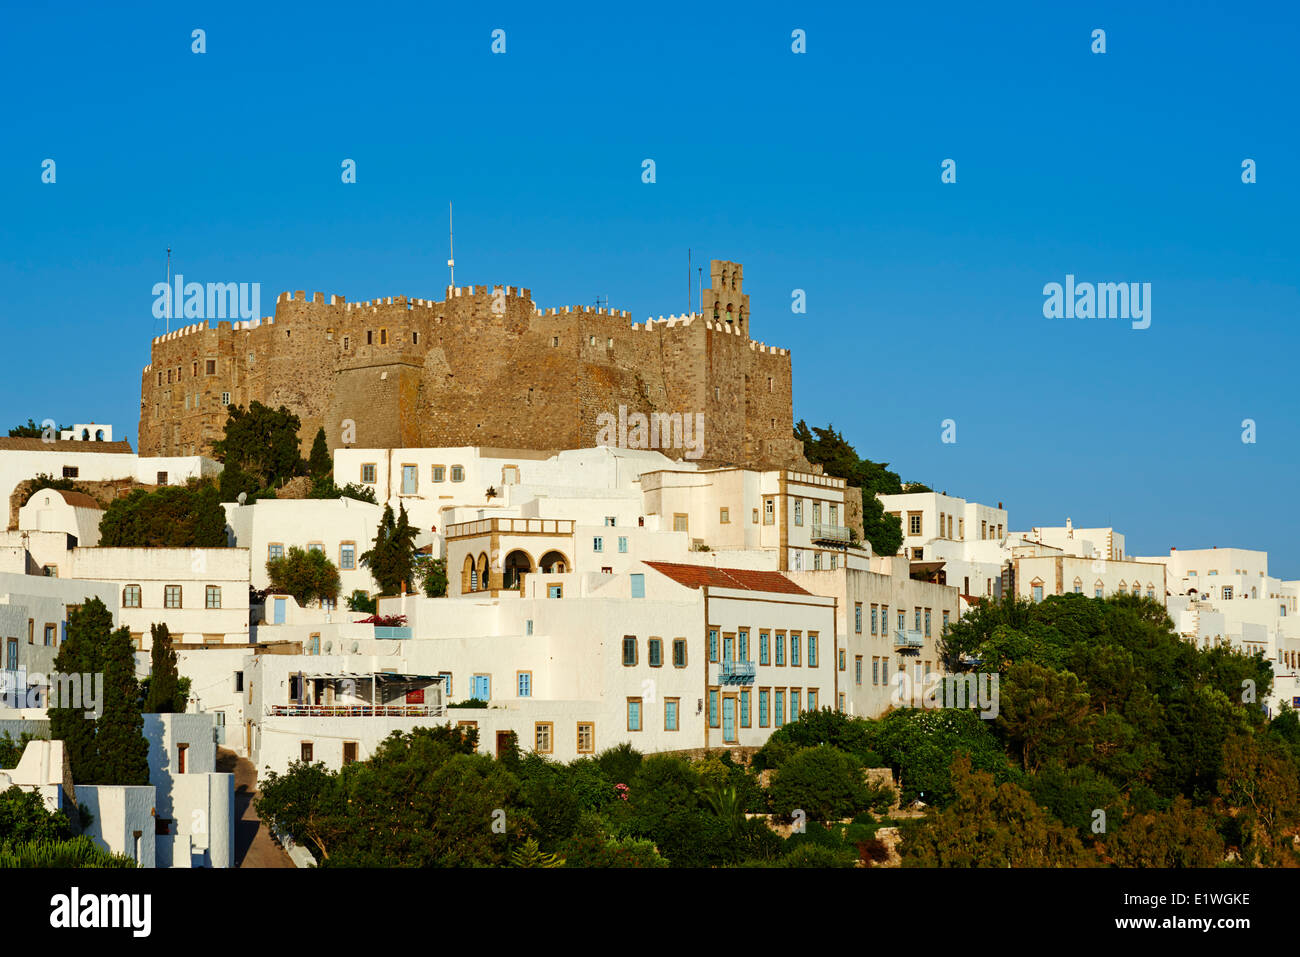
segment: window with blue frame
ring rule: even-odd
[[[623,654],[623,665],[628,667],[637,665],[637,640],[635,636],[624,636],[622,648]]]
[[[801,636],[797,633],[791,633],[790,638],[790,666],[797,667],[801,665]]]
[[[708,636],[709,662],[714,663],[719,662],[718,630],[711,627],[708,632]]]
[[[626,536],[618,536],[618,553],[627,553],[628,549],[628,540]]]
[[[750,661],[749,648],[749,633],[747,629],[740,629],[738,637],[738,660],[743,661]]]
[[[603,552],[603,538],[598,536],[593,538],[593,551],[598,553]]]
[[[708,691],[708,703],[709,715],[708,713],[710,727],[716,728],[719,727],[719,693],[715,688]]]
[[[678,731],[678,709],[679,701],[675,698],[666,698],[664,702],[665,731]]]
[[[750,693],[749,689],[742,689],[740,693],[740,723],[742,727],[749,727],[751,722],[751,708]]]
[[[548,587],[548,598],[557,599],[562,597],[562,584],[550,584]]]
[[[786,662],[785,659],[785,635],[781,632],[777,632],[775,636],[775,664],[778,666],[784,666]]]
[[[770,636],[768,632],[764,631],[760,633],[759,661],[760,665],[766,666],[770,664]]]
[[[641,705],[642,703],[640,698],[629,698],[627,701],[627,731],[641,731]]]
[[[518,697],[531,697],[531,672],[518,672]]]
[[[766,689],[760,689],[759,694],[759,727],[768,727],[770,718],[769,691]]]
[[[878,609],[874,604],[871,608],[871,614],[870,633],[875,636],[878,632]]]
[[[797,720],[800,714],[801,709],[800,698],[800,692],[796,689],[791,689],[790,694],[790,716],[792,721]]]
[[[631,598],[645,598],[645,577],[643,573],[630,574],[631,594]]]
[[[862,607],[861,603],[855,603],[855,632],[861,635],[862,629]]]
[[[774,722],[775,726],[782,726],[785,722],[785,693],[783,689],[777,689],[775,693],[775,707]]]
[[[730,662],[734,660],[734,645],[735,641],[734,636],[728,634],[723,636],[723,656],[722,660]]]
[[[648,664],[652,667],[662,667],[662,640],[659,638],[650,638],[648,641]]]
[[[526,635],[533,635],[533,619],[526,619]]]
[[[807,654],[809,667],[818,667],[818,635],[810,633],[807,637]]]

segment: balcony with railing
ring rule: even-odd
[[[399,704],[393,705],[321,705],[292,703],[284,705],[270,705],[265,713],[269,716],[298,717],[444,717],[446,710],[444,706]]]
[[[919,649],[923,647],[924,639],[923,633],[919,630],[913,629],[896,629],[894,645],[897,650]]]
[[[850,530],[846,526],[818,523],[812,523],[811,537],[814,542],[831,542],[841,544],[848,544],[851,540]]]
[[[574,528],[575,520],[514,517],[493,517],[452,524],[446,527],[446,538],[451,539],[476,536],[494,533],[503,534],[543,534],[563,536],[572,536]]]
[[[374,637],[377,639],[410,639],[412,636],[412,630],[411,626],[380,626],[376,625],[374,628]]]
[[[719,685],[750,685],[754,683],[756,676],[756,664],[751,661],[724,661],[719,663],[718,680]]]

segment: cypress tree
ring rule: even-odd
[[[96,674],[102,673],[101,650],[112,629],[112,615],[98,598],[90,598],[78,609],[69,610],[66,635],[54,659],[55,673],[68,676],[79,675],[77,686],[83,690],[80,700],[56,700],[58,684],[68,687],[68,682],[52,682],[50,706],[48,710],[51,738],[63,741],[75,783],[96,783],[101,775],[96,748],[96,722],[93,716],[86,716],[92,702]]]
[[[103,662],[104,678],[104,711],[96,725],[95,742],[99,771],[97,783],[119,785],[145,785],[149,784],[148,743],[144,736],[139,687],[135,674],[134,649],[128,628],[122,627],[110,634],[104,646]]]
[[[314,480],[319,481],[329,476],[332,471],[332,464],[327,445],[325,433],[323,427],[318,430],[313,443],[308,462],[308,472]]]
[[[151,654],[151,672],[148,684],[148,689],[143,708],[144,713],[175,713],[184,711],[184,702],[179,702],[179,677],[177,667],[177,655],[166,623],[156,623],[151,626],[152,649]]]

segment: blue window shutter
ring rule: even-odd
[[[630,575],[631,583],[631,598],[645,598],[645,575],[639,573]]]

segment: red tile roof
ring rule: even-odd
[[[812,594],[779,572],[715,567],[669,562],[650,561],[645,564],[680,584],[693,588],[704,586],[765,592],[806,595]]]

